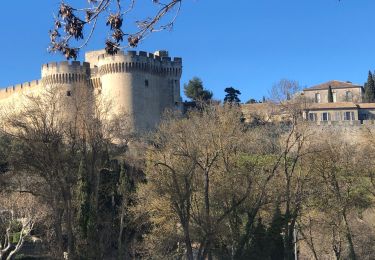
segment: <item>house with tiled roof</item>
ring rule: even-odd
[[[327,82],[304,89],[303,92],[306,97],[312,100],[316,103],[328,103],[328,95],[329,88],[330,86],[333,94],[333,102],[362,102],[364,93],[364,89],[363,86],[355,84],[349,81],[344,82],[336,80],[332,80]]]
[[[363,86],[347,81],[345,82],[341,81],[334,80],[304,89],[302,94],[308,102],[304,115],[305,118],[310,121],[315,121],[319,124],[357,124],[372,123],[375,118],[375,103],[363,103],[364,91]],[[329,101],[329,92],[332,91],[332,97]]]

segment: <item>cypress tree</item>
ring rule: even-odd
[[[329,103],[333,103],[334,102],[333,99],[333,95],[332,88],[333,87],[329,86],[328,91],[328,101]]]
[[[371,72],[372,71],[369,71],[368,76],[367,84],[365,84],[366,88],[365,89],[365,93],[364,100],[365,102],[369,102],[371,103],[375,102],[375,83],[374,78]]]
[[[124,161],[121,165],[121,166],[118,185],[117,192],[122,198],[124,201],[125,199],[129,200],[130,195],[131,195],[136,192],[136,186],[134,180],[130,175],[130,174],[126,169],[126,164]]]
[[[130,234],[137,234],[137,227],[131,226],[132,218],[132,214],[129,213],[130,209],[135,203],[134,199],[134,195],[137,189],[135,181],[132,175],[132,171],[136,170],[132,167],[129,167],[124,161],[121,165],[119,180],[117,184],[117,193],[120,198],[120,202],[118,206],[118,216],[120,221],[119,225],[118,246],[118,255],[119,259],[124,259],[127,254],[128,249],[130,240]]]
[[[254,230],[252,236],[251,240],[251,244],[246,255],[246,259],[250,259],[259,260],[267,259],[268,255],[267,245],[268,243],[267,238],[267,234],[266,229],[262,222],[262,221],[261,217],[260,219],[259,217],[257,225]]]
[[[79,178],[78,185],[78,211],[78,221],[80,229],[81,234],[83,238],[87,238],[87,234],[89,221],[90,217],[90,196],[89,194],[90,190],[88,177],[88,173],[85,160],[82,157],[82,159],[79,166],[78,174]]]
[[[278,205],[277,203],[275,210],[272,220],[271,224],[267,231],[267,239],[269,250],[268,250],[270,258],[270,259],[275,260],[282,260],[284,257],[284,245],[282,233],[283,233],[283,229],[284,219],[281,212],[279,203]]]

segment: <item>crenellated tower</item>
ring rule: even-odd
[[[91,76],[93,84],[97,88],[101,88],[98,92],[102,95],[103,99],[110,103],[111,109],[114,114],[124,112],[128,115],[135,131],[151,129],[157,125],[166,109],[178,107],[181,101],[180,94],[180,79],[182,71],[182,58],[169,58],[166,52],[157,52],[154,54],[141,51],[138,53],[134,51],[128,51],[127,53],[121,52],[115,55],[99,54],[96,61],[91,61],[91,65],[98,70]]]
[[[81,63],[77,61],[70,62],[64,61],[65,62],[43,64],[41,73],[42,75],[42,82],[46,91],[51,90],[58,96],[58,106],[67,120],[71,120],[78,115],[76,113],[89,113],[93,100],[93,96],[92,89],[90,85],[90,64],[85,62]]]

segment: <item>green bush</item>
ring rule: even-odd
[[[11,235],[11,239],[12,243],[16,244],[17,243],[19,242],[21,236],[21,232],[17,232],[12,234]]]

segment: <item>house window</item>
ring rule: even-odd
[[[354,117],[354,112],[344,112],[344,120],[348,121],[356,119]]]
[[[333,94],[333,101],[334,103],[337,102],[337,93],[335,92],[331,93]]]
[[[145,80],[145,86],[148,87],[149,85],[149,81],[147,80]]]
[[[316,113],[309,113],[309,119],[308,117],[309,121],[316,121]]]
[[[320,103],[321,99],[320,93],[316,93],[315,96],[315,103]]]
[[[67,96],[71,96],[71,91],[67,91]]]
[[[353,101],[353,95],[351,91],[346,91],[345,98],[347,102],[349,102]]]
[[[323,112],[321,115],[321,121],[329,121],[330,119],[330,114],[327,112]]]

